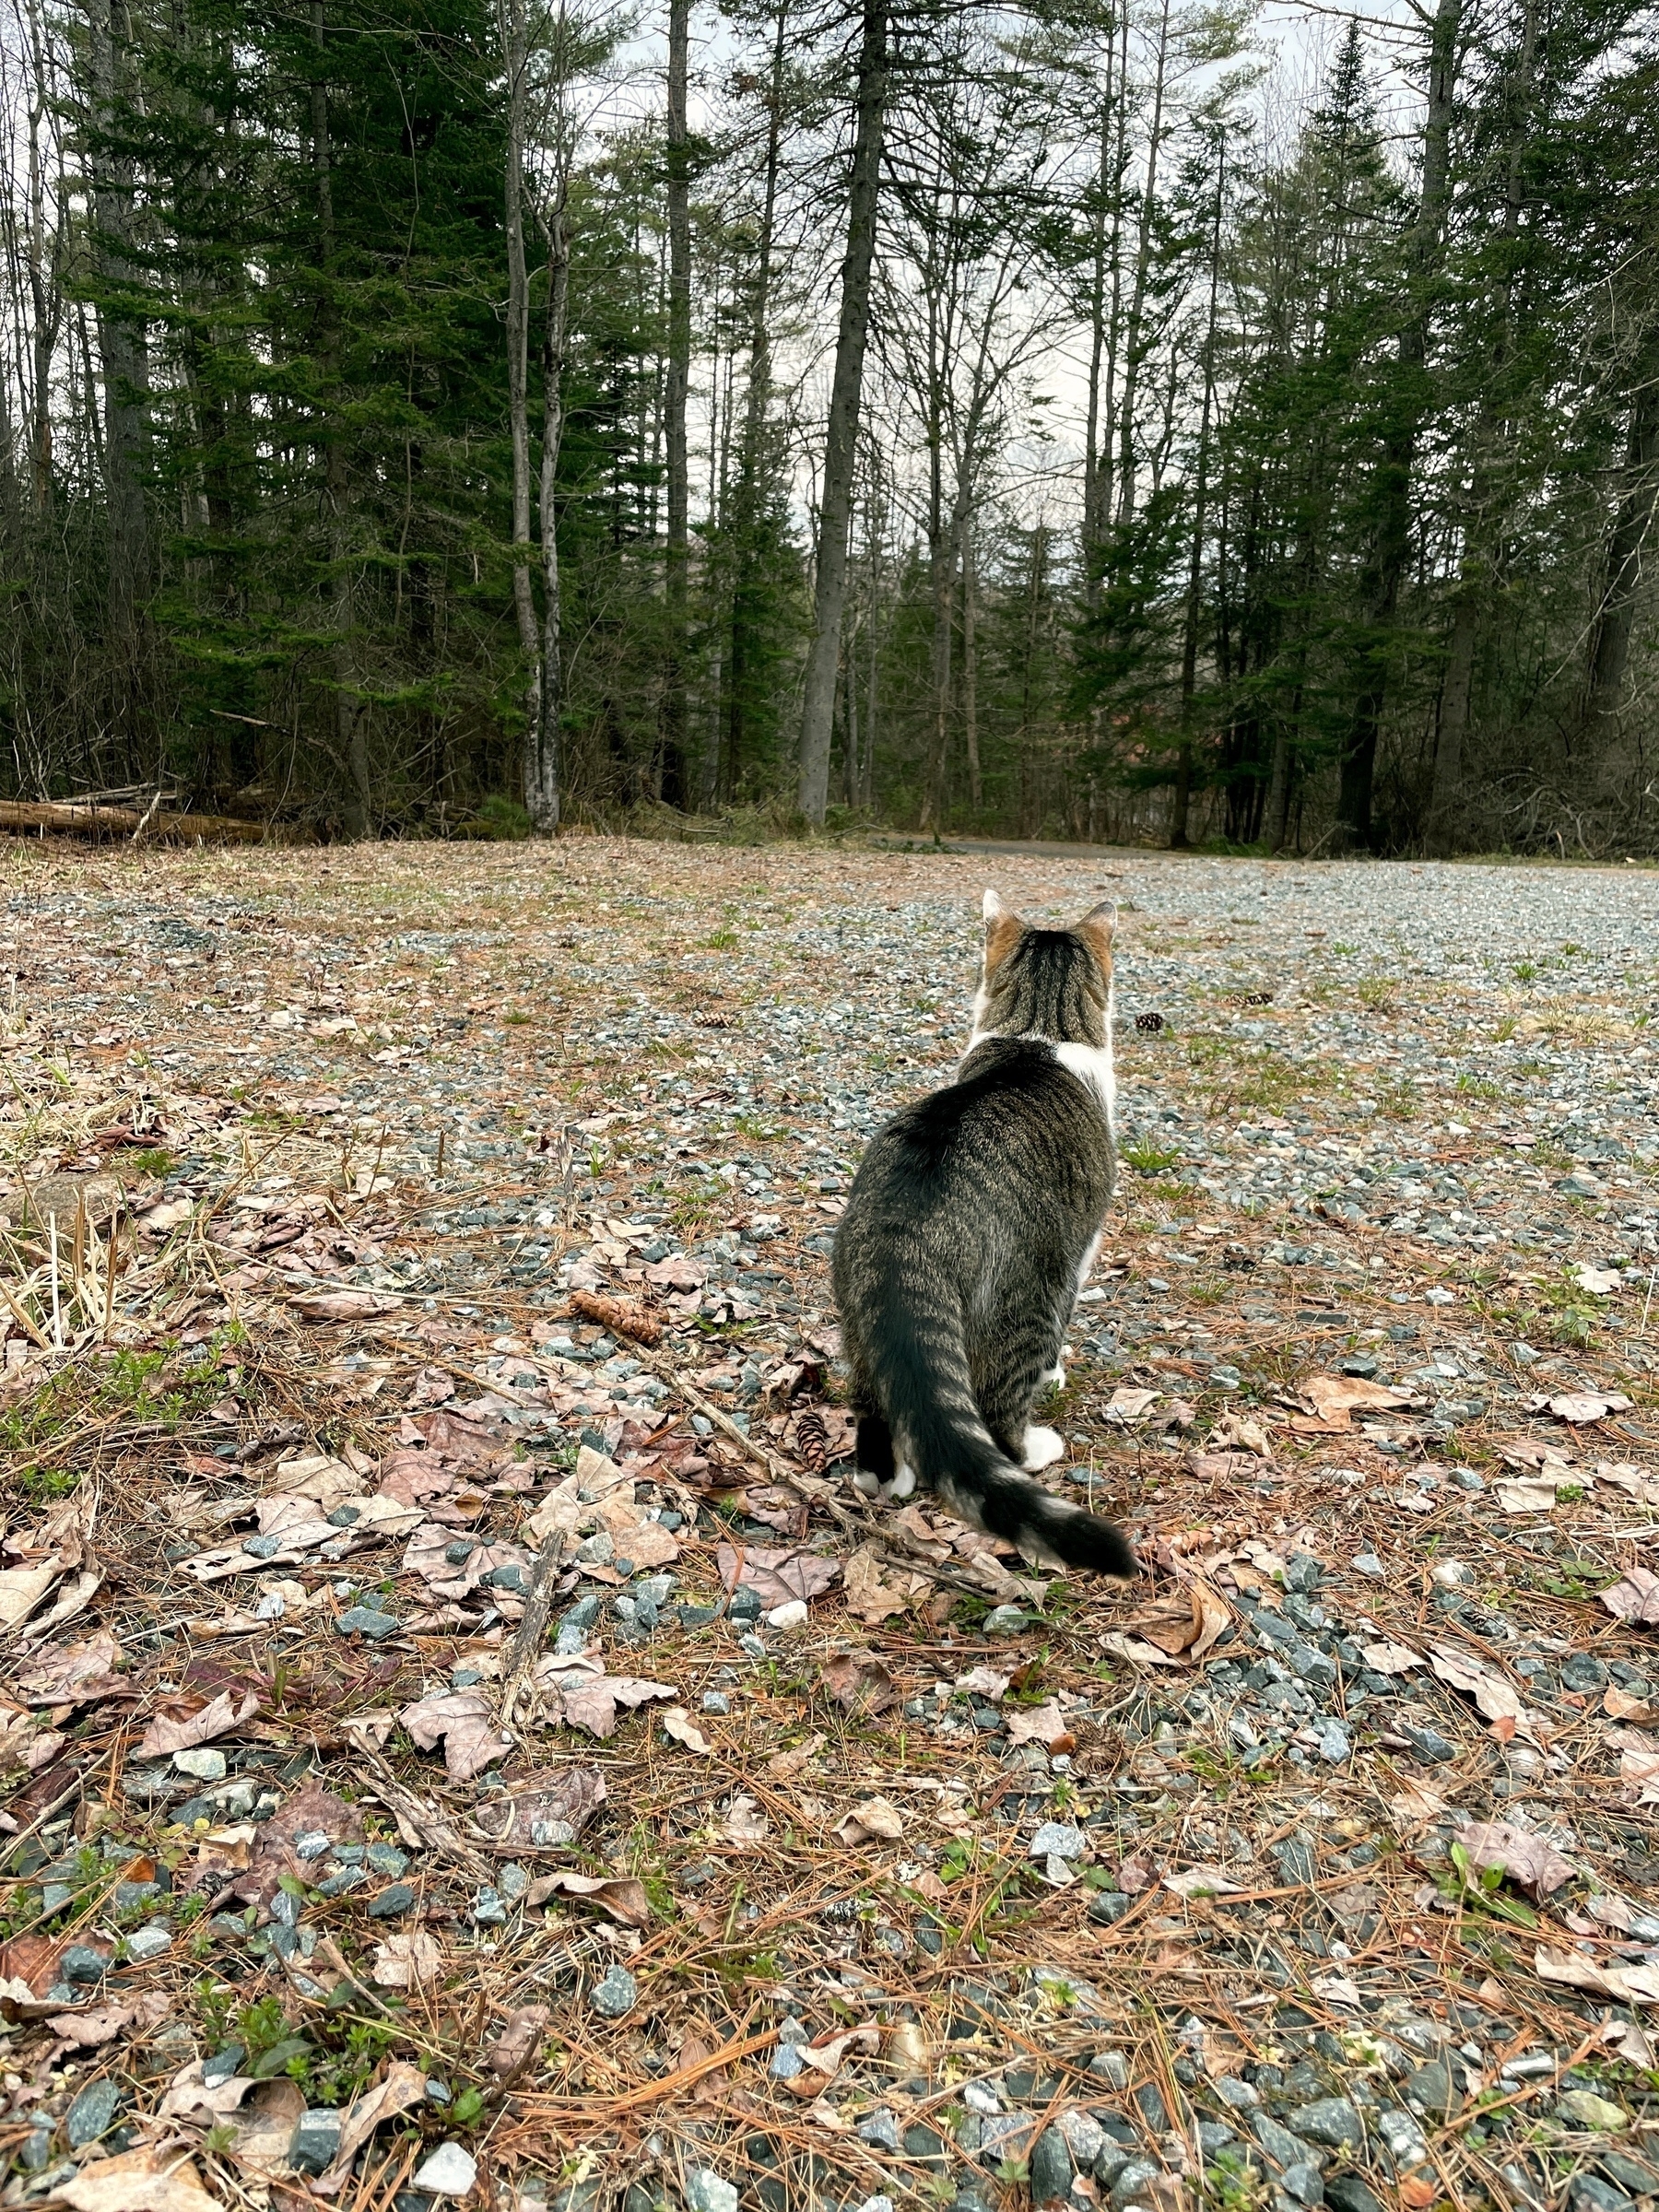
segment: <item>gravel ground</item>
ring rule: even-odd
[[[344,2206],[482,2204],[724,2212],[912,2205],[1555,2206],[1616,2212],[1659,2193],[1653,1805],[1659,1799],[1652,1066],[1656,877],[1647,872],[700,849],[579,839],[559,845],[117,858],[9,847],[5,1425],[9,1455],[4,1932],[6,2203],[279,2204],[316,2185]],[[1132,1591],[1040,1579],[927,1512],[870,1517],[841,1480],[827,1254],[863,1139],[896,1104],[947,1077],[962,1044],[985,880],[1035,918],[1118,899],[1123,1188],[1075,1335],[1055,1482],[1128,1520],[1148,1571]]]

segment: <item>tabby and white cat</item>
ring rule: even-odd
[[[954,1082],[900,1112],[877,1133],[860,1165],[836,1241],[833,1274],[857,1426],[857,1485],[869,1495],[893,1499],[931,1488],[959,1519],[1014,1543],[1030,1558],[1125,1577],[1137,1571],[1134,1550],[1114,1524],[1056,1498],[1027,1476],[1061,1456],[1064,1441],[1052,1429],[1027,1425],[1043,1386],[1064,1380],[1060,1347],[1098,1245],[1115,1176],[1112,907],[1098,907],[1069,930],[1033,927],[987,890],[983,962],[969,1047]]]

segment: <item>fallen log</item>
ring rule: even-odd
[[[0,800],[0,830],[50,832],[98,839],[135,839],[142,830],[142,841],[256,843],[288,841],[263,823],[191,813],[177,814],[90,802],[27,802]]]

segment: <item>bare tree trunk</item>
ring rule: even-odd
[[[48,239],[45,169],[41,135],[50,100],[43,29],[39,0],[29,0],[28,21],[30,80],[28,119],[29,229],[26,256],[32,316],[32,375],[29,399],[30,407],[29,458],[32,502],[37,516],[45,516],[53,503],[53,427],[51,377],[65,306],[62,278],[66,230],[65,189],[60,165],[50,244]]]
[[[1124,87],[1119,82],[1116,121],[1119,161],[1113,160],[1113,87],[1116,26],[1109,24],[1105,44],[1105,79],[1101,92],[1097,144],[1096,204],[1091,223],[1093,255],[1082,524],[1085,605],[1092,610],[1099,603],[1098,557],[1111,514],[1112,462],[1110,383],[1116,364],[1108,352],[1114,314],[1108,314],[1108,272],[1110,268],[1115,295],[1122,214],[1121,156]],[[1106,436],[1101,436],[1102,399],[1107,414]]]
[[[733,535],[737,547],[733,581],[730,668],[724,754],[719,782],[723,796],[735,799],[742,774],[753,663],[759,554],[755,539],[770,472],[767,444],[771,374],[770,322],[771,270],[780,166],[788,0],[781,0],[776,15],[770,88],[762,214],[750,295],[748,360]]]
[[[1218,138],[1207,322],[1204,359],[1204,381],[1196,472],[1194,525],[1184,618],[1181,688],[1181,741],[1169,842],[1172,849],[1183,849],[1189,844],[1189,818],[1194,763],[1194,725],[1197,651],[1202,598],[1202,565],[1206,526],[1210,430],[1215,394],[1215,356],[1221,257],[1221,230],[1225,186],[1225,140]]]
[[[659,794],[673,805],[684,805],[688,712],[688,475],[687,425],[691,346],[691,279],[688,89],[690,0],[669,0],[666,123],[666,191],[668,242],[668,344],[665,401],[665,428],[667,517],[665,585],[667,638],[661,722]]]
[[[1163,136],[1171,0],[1163,0],[1156,49],[1152,111],[1149,123],[1145,176],[1138,214],[1135,269],[1126,321],[1124,377],[1118,429],[1119,441],[1117,518],[1121,524],[1134,516],[1136,487],[1135,444],[1135,415],[1140,373],[1146,351],[1145,317],[1153,253],[1157,178]]]
[[[1616,722],[1621,701],[1637,606],[1645,570],[1651,570],[1648,547],[1659,487],[1659,359],[1651,345],[1639,369],[1640,381],[1632,403],[1624,465],[1624,488],[1608,539],[1603,592],[1588,653],[1584,731],[1593,739],[1605,738]]]
[[[976,819],[982,806],[982,782],[977,712],[976,578],[971,519],[964,502],[960,552],[962,588],[962,695],[965,748],[969,777],[971,805]]]
[[[539,692],[539,718],[525,771],[525,804],[536,831],[550,836],[559,826],[562,798],[561,739],[563,688],[559,558],[558,549],[556,487],[563,423],[562,380],[566,343],[571,250],[565,179],[561,176],[552,211],[542,223],[547,245],[547,302],[542,345],[543,411],[538,524],[541,543],[544,605]]]
[[[1421,390],[1432,314],[1431,279],[1439,264],[1450,192],[1450,146],[1463,0],[1439,0],[1430,30],[1429,88],[1418,211],[1403,252],[1406,301],[1378,474],[1374,538],[1360,582],[1361,615],[1370,636],[1361,656],[1358,695],[1340,765],[1334,850],[1368,850],[1373,842],[1372,804],[1376,755],[1396,640],[1399,596],[1409,558],[1412,475],[1425,401]]]
[[[149,370],[146,324],[112,309],[105,300],[98,305],[98,331],[104,398],[104,468],[109,546],[108,615],[112,652],[136,682],[141,618],[150,592],[151,571],[143,486],[148,430]],[[122,291],[134,286],[134,214],[137,166],[130,154],[111,149],[120,134],[119,103],[126,88],[129,27],[125,0],[88,0],[88,43],[96,142],[90,163],[95,247],[100,279],[106,291]]]
[[[529,50],[526,0],[504,0],[503,46],[508,81],[508,124],[505,176],[505,217],[509,285],[507,311],[508,390],[512,469],[512,599],[524,677],[524,712],[525,735],[521,780],[526,810],[532,814],[541,716],[541,649],[531,571],[531,464],[528,406],[529,285],[524,238],[524,168]]]
[[[354,614],[347,513],[348,499],[339,412],[340,359],[336,310],[331,298],[324,302],[323,352],[329,391],[331,418],[325,429],[325,477],[332,604],[332,679],[336,743],[348,776],[348,793],[342,811],[347,836],[359,840],[370,833],[372,796],[367,752],[366,716],[359,689],[352,640]],[[315,71],[311,86],[312,155],[322,264],[325,277],[331,274],[335,253],[329,114],[324,57],[325,37],[324,0],[312,0],[312,16]]]
[[[858,67],[857,124],[851,175],[847,248],[841,269],[840,318],[821,488],[815,587],[815,625],[805,679],[798,782],[798,807],[808,822],[820,827],[825,817],[842,611],[845,598],[849,528],[870,294],[888,76],[888,0],[864,0],[862,41]]]

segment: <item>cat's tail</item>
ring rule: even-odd
[[[1103,1518],[1053,1496],[1007,1458],[988,1430],[975,1402],[959,1331],[941,1316],[932,1325],[910,1320],[884,1329],[869,1353],[899,1456],[911,1466],[920,1486],[934,1489],[960,1520],[1015,1545],[1029,1558],[1125,1579],[1139,1572],[1135,1553],[1123,1531]]]

